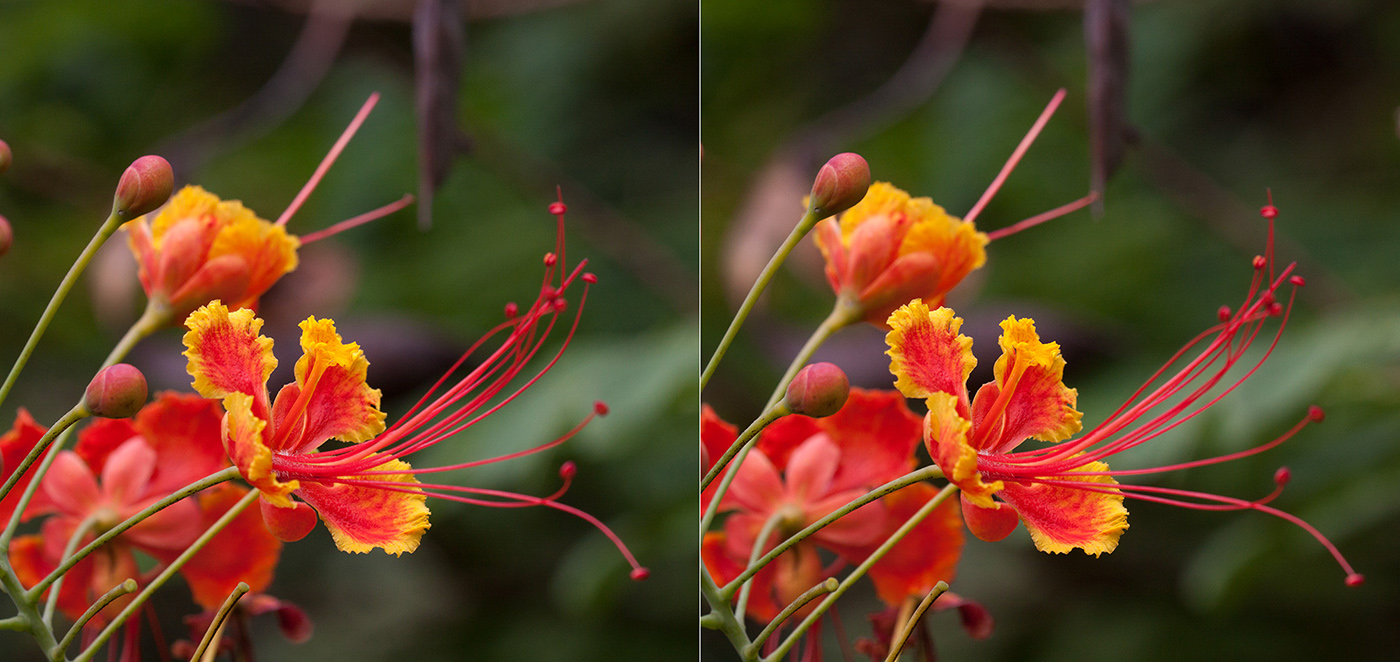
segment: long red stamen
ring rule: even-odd
[[[1012,225],[987,233],[988,241],[994,241],[1014,234],[1073,212],[1088,206],[1098,199],[1098,192],[1092,192],[1079,199],[1061,206],[1031,217]]]
[[[328,170],[363,123],[379,99],[379,92],[374,92],[370,96],[332,147],[307,182],[275,223],[279,227],[285,225],[306,200]]]
[[[400,200],[340,222],[318,231],[299,237],[302,246],[306,245],[387,216],[412,204],[416,198],[410,194],[405,194]]]
[[[997,176],[972,208],[963,219],[968,222],[973,222],[1004,183],[1026,152],[1053,115],[1066,95],[1066,90],[1062,87],[1053,97],[1031,128],[1020,142]]]

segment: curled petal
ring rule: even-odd
[[[995,381],[979,390],[974,406],[973,419],[980,449],[995,453],[1007,452],[1027,438],[1056,442],[1066,439],[1081,429],[1082,414],[1076,410],[1077,390],[1065,387],[1062,380],[1065,363],[1057,343],[1041,343],[1031,319],[1017,319],[1013,316],[1002,322],[1003,331],[1000,341],[1003,353],[994,366]],[[1000,413],[992,411],[1001,397],[1005,399]],[[1010,394],[1002,393],[1009,388]]]
[[[220,212],[231,219],[218,235],[209,253],[210,261],[224,255],[237,255],[243,257],[249,267],[249,282],[243,296],[229,302],[230,306],[238,308],[250,306],[284,275],[294,270],[298,265],[297,251],[301,242],[281,227],[259,218],[236,201],[220,202]]]
[[[312,452],[327,439],[334,438],[350,442],[361,442],[372,438],[384,430],[385,414],[379,410],[381,392],[366,385],[368,362],[357,343],[343,344],[332,320],[310,318],[301,323],[303,356],[296,364],[296,383],[300,390],[298,396],[305,399],[304,409],[305,423],[298,438],[284,440],[281,450],[293,453]]]
[[[429,527],[429,511],[425,504],[425,495],[413,488],[420,483],[409,471],[409,464],[400,460],[391,460],[376,467],[373,472],[406,472],[402,473],[375,473],[365,476],[366,481],[376,483],[395,483],[410,491],[396,491],[369,484],[327,483],[304,480],[297,494],[315,509],[331,533],[338,548],[345,552],[365,553],[377,547],[390,554],[398,555],[416,550],[422,535]]]
[[[978,539],[989,542],[996,542],[1004,539],[1014,531],[1019,522],[1019,517],[1014,509],[1003,504],[997,504],[993,509],[977,505],[968,500],[966,495],[961,495],[960,499],[964,519],[967,523],[968,528]]]
[[[894,261],[908,224],[905,219],[882,214],[864,219],[848,236],[846,247],[848,258],[845,277],[840,294],[859,294]]]
[[[1074,548],[1080,548],[1087,554],[1096,556],[1114,551],[1122,532],[1128,528],[1127,513],[1121,493],[1111,487],[1117,483],[1111,476],[1103,475],[1076,476],[1071,472],[1062,479],[1070,483],[1083,483],[1086,489],[1080,489],[1070,485],[1008,482],[1000,495],[1007,503],[1014,507],[1039,550],[1052,553],[1065,553]],[[1076,472],[1101,472],[1109,470],[1103,462],[1091,462],[1079,468]]]
[[[895,385],[907,398],[926,398],[936,393],[943,393],[955,396],[960,412],[967,412],[966,380],[977,363],[971,352],[972,339],[958,333],[963,320],[955,316],[951,309],[941,308],[932,311],[921,301],[915,300],[903,306],[890,315],[888,322],[891,329],[885,338],[890,349],[886,352],[891,358],[890,370],[897,378]]]
[[[991,495],[1002,488],[1002,481],[984,482],[977,465],[978,454],[969,442],[970,423],[957,412],[958,403],[953,395],[935,392],[927,401],[929,412],[926,419],[925,442],[932,459],[941,468],[948,480],[956,484],[967,498],[975,504],[990,508],[995,506]]]
[[[976,231],[974,224],[950,216],[940,207],[929,202],[927,206],[932,208],[921,214],[921,221],[910,228],[899,251],[900,257],[921,253],[934,256],[940,266],[937,279],[927,284],[927,290],[921,297],[940,302],[945,294],[958,284],[972,271],[984,265],[986,258],[985,247],[989,240],[986,234]]]
[[[224,431],[222,436],[228,456],[246,481],[260,491],[265,499],[279,507],[292,507],[291,492],[298,488],[298,481],[294,480],[283,482],[273,473],[272,466],[273,453],[264,442],[265,421],[253,414],[251,397],[240,393],[234,393],[224,398],[224,406],[227,412],[224,420]]]
[[[268,409],[266,382],[278,363],[272,352],[273,340],[259,334],[263,321],[255,317],[251,310],[243,309],[232,312],[217,300],[191,313],[185,323],[189,331],[184,335],[185,355],[188,359],[187,372],[194,377],[193,388],[206,398],[221,398],[235,393],[250,396],[253,410],[259,417],[266,420]]]
[[[169,295],[172,314],[177,316],[186,314],[196,308],[214,300],[236,301],[248,290],[251,274],[247,261],[240,255],[223,255],[206,262],[176,290]]]
[[[903,304],[915,299],[920,299],[928,306],[940,306],[945,298],[941,293],[936,296],[927,296],[929,283],[938,281],[940,264],[934,256],[924,253],[913,253],[898,257],[873,281],[860,292],[859,301],[864,314],[863,320],[878,327],[888,329],[887,320],[891,313]]]
[[[294,542],[306,537],[314,527],[318,519],[317,515],[314,509],[304,503],[296,502],[292,508],[287,508],[274,506],[264,499],[260,499],[259,504],[265,526],[275,537],[284,542]]]
[[[813,232],[813,237],[824,258],[825,264],[825,274],[833,291],[838,293],[842,292],[842,283],[846,281],[847,265],[847,256],[839,222],[832,217],[817,224]]]

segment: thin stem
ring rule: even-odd
[[[737,437],[735,441],[714,464],[701,481],[701,490],[706,489],[738,453],[744,448],[768,425],[777,419],[792,413],[784,401],[771,406],[756,420]]]
[[[770,396],[767,406],[771,406],[782,399],[790,382],[808,362],[819,347],[833,334],[846,326],[860,321],[863,311],[859,304],[843,296],[837,299],[831,312],[812,334],[792,361]]]
[[[0,630],[26,631],[29,629],[27,621],[23,618],[18,616],[0,619]]]
[[[756,562],[768,540],[784,517],[781,511],[775,511],[764,524],[755,540],[748,562],[750,566]],[[737,620],[742,621],[745,613],[747,604],[753,584],[749,582],[742,586],[735,608],[735,616]]]
[[[77,545],[92,528],[96,522],[96,516],[89,516],[82,521],[70,537],[65,546],[60,561],[65,560],[73,555]],[[57,600],[61,590],[64,577],[60,576],[54,583],[44,610],[43,619],[45,624],[52,627],[52,621],[56,606]]]
[[[821,219],[820,212],[809,208],[761,272],[736,313],[732,321],[703,371],[700,382],[700,390],[704,389],[741,327],[767,285],[776,274],[778,269],[796,245],[814,226]]]
[[[777,557],[800,542],[838,519],[867,504],[920,481],[944,477],[942,471],[936,466],[927,466],[891,481],[844,505],[788,538],[754,562],[743,572],[721,589],[720,594],[727,599],[732,597],[742,584]]]
[[[171,313],[168,306],[149,300],[146,308],[141,316],[127,331],[103,362],[102,368],[108,367],[121,361],[130,351],[139,342],[172,322]]]
[[[809,589],[786,607],[771,621],[764,628],[749,647],[742,652],[745,659],[757,659],[758,652],[767,640],[791,615],[811,601],[821,596],[832,593],[838,589],[839,584],[835,578],[828,578],[823,582]]]
[[[49,657],[56,662],[63,659],[65,651],[87,623],[109,604],[118,598],[133,592],[138,588],[135,579],[128,578],[122,583],[109,590],[92,605],[85,612],[73,625],[58,644],[50,650]]]
[[[56,312],[97,250],[115,231],[125,219],[114,209],[78,257],[62,280],[33,330],[26,344],[20,353],[0,389],[0,406],[4,402]]]
[[[127,530],[167,507],[205,489],[238,477],[238,468],[230,467],[214,473],[187,486],[156,502],[99,536],[76,553],[68,558],[44,579],[29,590],[25,597],[31,600],[56,581],[81,560],[103,545]]]
[[[6,527],[0,537],[0,550],[8,550],[9,543],[13,536],[28,505],[39,488],[48,469],[65,443],[72,426],[78,421],[90,415],[85,405],[80,402],[53,425],[44,435],[0,490],[0,499],[6,497],[20,477],[33,465],[35,458],[47,448],[51,449],[32,476],[30,482],[21,496]]]
[[[251,490],[231,508],[172,562],[135,597],[112,622],[108,624],[87,648],[75,658],[73,662],[89,662],[96,653],[128,618],[144,605],[151,595],[166,582],[211,540],[259,497],[259,490]]]
[[[843,580],[831,596],[816,607],[778,647],[772,654],[764,658],[764,662],[777,662],[787,655],[795,644],[836,601],[878,561],[936,508],[957,491],[956,485],[950,483],[931,499]]]
[[[918,622],[938,597],[945,593],[949,588],[947,582],[939,581],[921,602],[896,636],[892,639],[889,653],[884,662],[896,662],[908,639],[912,634]]]
[[[702,595],[711,608],[711,612],[705,616],[715,628],[723,632],[730,641],[736,651],[744,651],[750,643],[743,625],[735,616],[730,606],[728,597],[721,597],[718,589],[708,570],[701,565],[701,589]]]
[[[244,582],[240,582],[222,605],[207,629],[200,643],[191,657],[189,662],[197,662],[201,660],[215,638],[217,633],[221,632],[225,621],[241,597],[250,590],[250,586]]]
[[[25,589],[20,583],[10,564],[8,553],[0,555],[0,585],[12,599],[18,611],[17,615],[10,620],[17,619],[23,621],[22,625],[12,628],[30,632],[42,650],[46,652],[52,650],[57,644],[52,629],[46,625],[34,601],[21,598],[25,593]]]

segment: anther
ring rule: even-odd
[[[1292,275],[1289,280],[1293,285],[1300,287],[1305,286],[1306,282],[1302,276],[1298,275]]]
[[[1323,422],[1325,418],[1325,411],[1320,407],[1315,405],[1309,406],[1308,417],[1312,422],[1317,423]]]
[[[553,266],[557,261],[557,256],[553,252],[545,253],[543,260],[545,266]]]
[[[518,313],[518,305],[514,302],[508,302],[504,308],[504,312],[507,319],[514,318]]]
[[[581,279],[585,282],[591,284],[596,284],[598,279],[597,279],[596,275],[590,272],[582,274]]]
[[[632,580],[637,581],[643,581],[650,577],[650,571],[644,567],[639,567],[632,570],[629,575]],[[1350,578],[1348,578],[1348,584],[1351,585],[1350,582]],[[1354,575],[1358,577],[1360,575]]]
[[[1345,584],[1349,587],[1358,587],[1364,584],[1365,579],[1364,575],[1357,573],[1351,573],[1346,577]]]
[[[1291,479],[1291,473],[1288,467],[1284,466],[1276,470],[1273,479],[1277,486],[1282,487],[1286,485]]]
[[[1275,302],[1271,302],[1267,307],[1267,314],[1270,316],[1278,316],[1282,314],[1283,310],[1282,304]]]
[[[551,299],[556,296],[557,292],[552,286],[546,285],[541,288],[540,299]]]
[[[562,297],[560,297],[553,300],[552,305],[553,309],[557,312],[562,312],[567,309],[568,304],[567,300]]]
[[[554,202],[549,205],[548,210],[550,214],[557,216],[562,216],[566,213],[567,209],[566,205],[561,202]]]
[[[593,408],[595,413],[599,416],[606,416],[610,412],[608,405],[604,402],[600,400],[595,402]]]
[[[1256,255],[1253,259],[1253,267],[1256,269],[1263,269],[1267,263],[1264,257]]]
[[[1227,305],[1221,305],[1217,312],[1218,319],[1219,318],[1221,322],[1228,321],[1232,314],[1231,308]]]
[[[1279,212],[1278,208],[1270,204],[1261,208],[1259,213],[1264,218],[1272,220],[1272,219],[1276,218]]]
[[[568,480],[572,479],[577,474],[577,465],[572,461],[566,461],[559,467],[559,475],[561,479]]]

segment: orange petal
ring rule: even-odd
[[[961,412],[966,412],[967,402],[966,380],[977,363],[971,352],[972,339],[958,333],[962,322],[951,309],[941,308],[932,311],[921,301],[915,300],[896,310],[887,320],[891,330],[886,336],[887,353],[891,358],[890,370],[897,378],[895,385],[906,397],[926,398],[936,393],[950,394],[956,397]]]
[[[922,596],[928,593],[938,581],[952,582],[964,543],[964,538],[957,508],[948,498],[913,529],[883,557],[871,567],[869,572],[879,597],[888,605],[900,605],[909,596]],[[880,542],[905,522],[937,494],[937,490],[926,483],[916,483],[881,499],[890,514],[889,528]]]
[[[385,415],[379,408],[381,391],[369,387],[366,382],[368,362],[357,343],[343,343],[331,319],[318,320],[313,317],[301,322],[303,355],[297,362],[295,372],[299,398],[304,398],[305,422],[297,437],[283,440],[279,445],[281,450],[292,453],[305,453],[313,451],[326,440],[334,438],[349,442],[359,442],[371,439],[385,429]]]
[[[429,511],[425,504],[425,495],[413,487],[420,484],[411,473],[365,474],[363,480],[396,483],[411,491],[396,491],[379,487],[340,483],[332,484],[304,481],[297,494],[315,509],[331,533],[338,548],[345,552],[365,553],[377,547],[390,554],[398,555],[416,550],[423,534],[429,527]],[[391,460],[376,467],[373,471],[407,472],[411,466],[400,460]]]
[[[263,321],[255,317],[251,310],[238,310],[231,313],[227,307],[216,300],[190,314],[185,323],[189,331],[184,335],[185,355],[188,359],[187,372],[194,377],[193,388],[206,398],[222,398],[231,394],[245,394],[252,398],[252,411],[265,420],[268,415],[267,379],[276,367],[277,361],[272,352],[273,340],[259,334]]]
[[[915,299],[921,299],[927,306],[940,306],[945,298],[941,295],[929,296],[929,283],[937,281],[940,267],[936,258],[926,253],[916,253],[898,257],[873,281],[860,291],[858,299],[864,314],[863,320],[883,329],[888,329],[887,319],[900,306]]]
[[[903,218],[879,214],[862,221],[848,236],[846,245],[847,259],[846,273],[839,294],[859,294],[887,268],[894,260],[908,224]]]
[[[1014,508],[1000,504],[993,508],[988,508],[974,504],[963,494],[960,499],[964,519],[967,523],[968,528],[978,539],[989,542],[996,542],[1004,539],[1011,534],[1019,523],[1019,518]]]
[[[195,601],[206,610],[216,610],[241,581],[247,583],[253,593],[264,591],[270,583],[283,546],[263,525],[261,516],[253,509],[246,509],[235,518],[180,570],[189,585]],[[225,482],[197,495],[199,531],[206,530],[248,493],[247,489]],[[157,555],[164,561],[170,561],[183,550],[175,550],[168,555]]]
[[[939,300],[959,283],[972,271],[984,265],[986,258],[985,247],[989,240],[986,234],[976,231],[974,224],[950,216],[943,209],[924,198],[919,198],[911,202],[911,207],[918,219],[906,234],[899,251],[900,257],[917,253],[925,253],[934,257],[940,266],[937,280],[927,283],[927,290],[921,297]]]
[[[152,276],[155,289],[167,297],[181,288],[205,261],[217,229],[209,218],[186,218],[176,223],[167,230],[161,238],[156,272]]]
[[[721,419],[708,404],[702,405],[700,437],[701,439],[702,471],[707,473],[737,438],[737,428]],[[715,480],[703,492],[701,498],[701,509],[707,508],[718,488],[719,481]]]
[[[251,277],[249,266],[242,256],[232,255],[223,255],[206,262],[176,289],[169,295],[171,314],[177,317],[186,315],[191,311],[214,300],[236,301],[243,297],[248,289]]]
[[[247,482],[259,490],[268,501],[281,507],[293,507],[290,493],[298,488],[299,484],[296,480],[284,482],[278,479],[272,470],[272,452],[264,442],[265,421],[252,413],[252,397],[239,393],[233,393],[224,398],[224,406],[227,411],[224,421],[224,431],[222,436],[228,456]]]
[[[929,412],[925,422],[925,442],[932,459],[942,470],[949,481],[955,483],[969,500],[984,507],[995,507],[991,495],[1002,488],[1002,481],[984,482],[977,466],[977,452],[971,445],[967,436],[972,424],[957,412],[957,402],[954,396],[944,393],[934,393],[927,401]]]
[[[216,238],[209,254],[210,261],[222,255],[239,255],[248,263],[250,276],[247,290],[241,298],[229,302],[232,307],[249,307],[279,279],[296,268],[298,263],[296,251],[300,246],[300,241],[286,232],[283,228],[260,218],[237,201],[226,201],[219,204],[218,213],[228,220]]]
[[[296,502],[292,508],[275,507],[264,499],[259,499],[259,505],[263,520],[266,527],[275,537],[284,542],[295,542],[302,539],[313,530],[318,518],[314,509],[304,503]]]
[[[992,453],[1008,452],[1027,437],[1056,443],[1080,431],[1082,414],[1076,410],[1077,390],[1065,387],[1062,380],[1065,363],[1057,343],[1041,343],[1031,319],[1017,319],[1013,316],[1003,321],[1000,342],[1003,353],[994,366],[995,382],[980,389],[973,408],[974,428],[978,430],[976,447]],[[999,397],[1006,398],[999,417],[993,410]],[[990,412],[994,420],[984,420]],[[1001,393],[1010,386],[1010,394]]]
[[[1114,551],[1122,532],[1128,528],[1126,511],[1121,493],[1111,487],[1117,484],[1113,477],[1104,475],[1078,476],[1072,473],[1060,479],[1084,484],[1086,488],[1110,491],[1094,491],[1059,485],[1027,484],[1008,482],[999,495],[1014,508],[1030,533],[1037,548],[1044,552],[1065,553],[1074,548],[1080,548],[1087,554],[1096,556]],[[1075,470],[1085,472],[1100,472],[1109,470],[1103,462],[1091,462]]]
[[[921,418],[910,410],[903,395],[895,391],[852,388],[844,406],[835,415],[815,420],[813,425],[826,433],[842,452],[842,459],[831,484],[832,491],[860,488],[873,488],[908,472],[914,467],[913,452],[921,440],[923,427]],[[793,416],[781,419],[764,430],[765,438],[760,441],[761,449],[770,429],[788,418],[806,418]]]
[[[847,263],[847,256],[841,232],[840,224],[832,217],[817,224],[813,232],[813,237],[824,258],[825,264],[824,271],[833,292],[840,294],[842,288],[842,283],[846,281]]]
[[[151,492],[168,494],[228,466],[229,462],[223,447],[221,433],[223,412],[216,401],[189,394],[161,392],[135,416],[134,427],[158,454],[155,472],[149,488]]]

